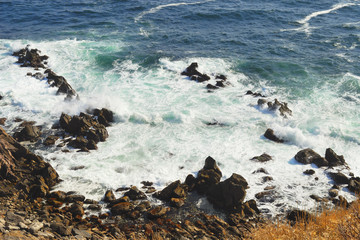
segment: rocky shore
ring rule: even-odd
[[[87,199],[75,191],[65,192],[52,190],[61,180],[55,169],[41,157],[28,150],[24,145],[34,148],[44,146],[55,146],[57,150],[66,152],[70,149],[86,152],[97,149],[97,143],[106,140],[109,136],[106,128],[114,123],[114,113],[108,109],[90,109],[73,117],[63,112],[51,129],[44,129],[33,122],[18,119],[20,123],[12,137],[0,126],[0,238],[5,239],[239,239],[246,238],[252,230],[265,221],[265,217],[258,208],[259,203],[274,201],[278,194],[275,187],[270,186],[255,195],[255,199],[245,201],[247,189],[251,187],[246,179],[236,172],[222,182],[222,173],[215,159],[210,156],[204,160],[204,166],[195,175],[190,174],[184,179],[180,179],[171,183],[163,189],[155,189],[153,182],[143,181],[141,187],[133,186],[105,191],[102,199]],[[353,175],[346,175],[340,171],[348,168],[344,157],[327,148],[324,157],[310,149],[304,149],[295,154],[294,158],[298,163],[324,169],[329,178],[333,180],[334,185],[329,187],[329,196],[308,195],[322,206],[325,202],[334,206],[348,207],[352,204],[339,194],[339,188],[346,187],[350,192],[360,193],[360,178]],[[57,94],[63,94],[66,101],[76,100],[80,97],[64,77],[58,75],[46,66],[47,55],[41,56],[39,50],[27,47],[14,53],[21,67],[30,67],[39,72],[27,76],[47,81],[51,87],[58,87]],[[225,75],[214,75],[213,79],[208,75],[197,71],[198,63],[193,63],[180,74],[200,83],[215,80],[215,84],[206,84],[206,90],[211,91],[231,85]],[[287,103],[268,99],[264,95],[247,90],[246,94],[258,99],[255,107],[276,113],[285,118],[291,117],[292,113]],[[281,217],[293,223],[312,218],[312,213],[301,210],[290,209]],[[270,140],[277,144],[286,144],[287,139],[277,136],[275,131],[269,128],[264,134],[264,141]],[[251,161],[264,163],[273,159],[268,153],[253,157]],[[216,214],[210,212],[199,207],[199,202],[209,202]],[[310,168],[302,174],[311,175],[315,173],[314,169]],[[268,174],[263,177],[263,182],[273,181]],[[7,116],[0,116],[0,125],[4,125]],[[268,172],[263,168],[256,171],[263,173]],[[222,125],[217,122],[206,125]],[[116,198],[114,191],[122,197]]]

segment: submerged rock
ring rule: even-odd
[[[269,111],[274,111],[278,110],[279,111],[281,116],[285,117],[285,118],[292,115],[292,111],[289,108],[287,103],[285,102],[281,102],[276,99],[272,103],[271,101],[269,102],[265,99],[259,99],[258,102],[258,106],[262,106],[266,104]]]
[[[284,140],[278,137],[274,134],[274,130],[269,128],[269,130],[268,128],[264,134],[264,137],[272,141],[279,143],[283,143],[284,141]]]
[[[260,162],[266,162],[272,160],[272,157],[269,155],[265,153],[261,154],[263,155],[257,156],[256,156],[250,159],[251,160],[257,161]]]

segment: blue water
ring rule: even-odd
[[[275,185],[289,206],[311,207],[308,197],[309,189],[321,195],[326,193],[331,182],[323,173],[317,185],[297,185],[299,181],[309,181],[300,173],[309,166],[291,165],[291,159],[301,148],[312,147],[323,156],[328,146],[344,156],[354,173],[360,175],[358,152],[360,148],[360,32],[360,2],[355,0],[283,1],[219,1],[215,0],[183,1],[143,1],[139,0],[85,1],[0,1],[0,91],[7,96],[0,112],[10,118],[21,116],[46,125],[56,121],[61,112],[77,113],[89,107],[109,107],[115,111],[117,122],[111,128],[109,141],[99,146],[99,151],[90,155],[75,154],[64,154],[57,150],[38,152],[52,162],[65,180],[60,187],[66,189],[78,183],[83,194],[100,197],[106,188],[115,188],[121,185],[138,184],[142,180],[152,180],[160,187],[173,180],[184,179],[187,174],[200,169],[206,156],[211,155],[218,160],[226,176],[235,171],[250,179],[249,199],[264,187],[250,172],[261,166],[246,160],[267,151],[275,160],[266,166],[272,171]],[[27,45],[38,48],[50,56],[49,65],[57,74],[65,76],[81,97],[81,102],[65,103],[44,83],[24,78],[27,71],[15,65],[11,52]],[[226,74],[233,86],[209,94],[202,84],[189,81],[179,74],[193,61],[197,61],[201,71],[210,74]],[[277,98],[288,103],[294,115],[287,119],[255,106],[257,99],[242,95],[248,90],[259,91],[272,99]],[[284,145],[274,145],[261,137],[267,127],[272,127],[289,142]],[[224,123],[225,127],[209,127],[203,123],[216,120]],[[75,165],[86,165],[85,169],[75,172],[68,169]],[[9,123],[8,130],[16,128]],[[292,191],[283,179],[292,185]],[[297,170],[299,179],[293,178]]]

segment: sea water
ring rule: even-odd
[[[341,1],[219,1],[215,0],[193,1],[160,0],[156,1],[130,0],[94,1],[16,1],[0,1],[0,91],[4,98],[0,103],[0,117],[8,118],[5,128],[10,132],[16,131],[18,124],[11,121],[17,118],[33,121],[49,130],[62,113],[77,114],[90,108],[110,108],[115,114],[115,122],[108,129],[110,138],[98,145],[99,149],[90,153],[63,152],[55,146],[47,148],[39,146],[35,152],[41,155],[54,166],[63,181],[56,188],[64,191],[75,190],[89,198],[100,199],[106,190],[132,185],[141,186],[140,181],[153,181],[158,190],[175,180],[184,180],[188,174],[195,174],[203,167],[205,158],[211,155],[217,162],[225,179],[235,172],[245,177],[249,183],[246,199],[251,199],[267,186],[275,186],[278,198],[272,203],[259,203],[262,210],[274,212],[291,207],[310,209],[317,205],[309,196],[314,193],[324,198],[333,183],[323,169],[297,163],[293,158],[300,149],[311,148],[323,156],[329,147],[344,157],[351,170],[342,170],[346,174],[360,175],[359,159],[360,141],[360,33],[360,2],[355,0]],[[65,77],[81,98],[68,102],[45,82],[25,75],[36,70],[29,68],[21,68],[11,54],[29,44],[49,56],[48,65],[54,72]],[[200,72],[210,75],[213,83],[216,74],[225,74],[232,85],[210,92],[206,88],[206,84],[194,82],[179,74],[194,61],[198,63]],[[262,93],[270,101],[276,99],[288,103],[293,115],[285,119],[279,114],[257,106],[257,98],[245,94],[247,90]],[[266,139],[263,135],[268,127],[287,142],[279,145]],[[249,160],[263,153],[271,155],[273,159],[265,164]],[[351,200],[355,197],[342,187],[340,194]],[[307,169],[315,169],[315,175],[307,176],[302,173]],[[252,173],[259,168],[265,168],[269,174]],[[262,176],[271,176],[273,180],[263,184]],[[84,168],[75,171],[71,169],[80,166]],[[206,123],[220,123],[211,126]]]

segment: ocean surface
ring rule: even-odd
[[[254,1],[184,0],[126,0],[88,1],[0,0],[0,93],[6,97],[0,103],[0,117],[8,117],[5,129],[12,131],[20,124],[11,122],[16,118],[36,121],[38,125],[49,128],[58,120],[61,113],[76,114],[89,108],[104,107],[114,110],[116,122],[108,129],[110,137],[98,145],[99,149],[90,153],[64,152],[55,147],[47,148],[39,147],[36,151],[53,165],[63,180],[57,188],[63,190],[75,190],[89,198],[100,199],[106,190],[131,185],[141,186],[140,181],[152,181],[158,189],[178,179],[183,181],[189,173],[195,174],[203,167],[205,158],[211,156],[217,160],[225,180],[235,172],[245,177],[249,183],[246,199],[250,199],[269,185],[275,186],[278,198],[272,203],[259,203],[263,212],[274,212],[291,207],[309,209],[316,206],[315,201],[309,198],[311,193],[324,197],[333,183],[322,170],[314,166],[298,164],[293,158],[299,150],[310,147],[324,157],[326,148],[331,147],[336,153],[343,155],[350,168],[342,172],[360,174],[360,1],[352,0],[304,0]],[[49,56],[49,67],[59,75],[63,75],[81,97],[69,103],[44,81],[25,76],[27,72],[37,72],[30,68],[20,68],[11,53],[28,45]],[[205,83],[197,83],[179,74],[192,62],[198,62],[200,72],[210,75],[213,79],[216,74],[225,74],[232,85],[209,93]],[[277,99],[288,104],[293,113],[291,117],[286,118],[257,106],[258,99],[245,94],[247,90],[263,93],[270,100]],[[279,145],[266,139],[262,136],[267,128],[271,128],[288,142]],[[265,164],[248,160],[265,152],[274,158]],[[273,181],[262,183],[263,173],[251,174],[260,167],[266,168]],[[344,188],[339,192],[350,200],[355,197]],[[315,175],[307,176],[302,173],[307,169],[315,169]],[[78,166],[85,168],[75,171],[70,169]],[[222,124],[208,126],[209,121]]]

